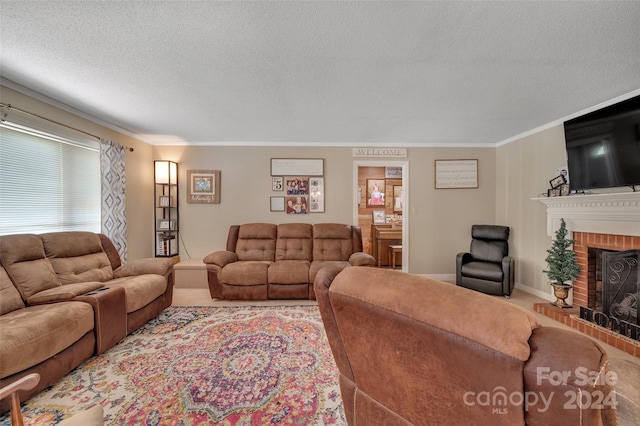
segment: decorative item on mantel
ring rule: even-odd
[[[575,280],[578,276],[580,271],[580,266],[575,258],[575,253],[571,248],[575,241],[567,238],[567,232],[565,220],[561,217],[560,228],[556,231],[554,240],[551,248],[547,250],[548,255],[545,259],[549,269],[542,271],[546,273],[554,290],[554,295],[557,300],[551,304],[564,308],[572,307],[564,301],[569,297],[569,292],[572,287],[571,281]]]

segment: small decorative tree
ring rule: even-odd
[[[546,258],[548,269],[544,271],[550,280],[550,284],[554,287],[554,293],[556,301],[552,303],[556,306],[565,308],[570,307],[565,301],[569,294],[569,290],[573,286],[565,282],[574,280],[578,275],[580,271],[580,267],[575,258],[575,253],[571,247],[576,240],[567,239],[566,222],[562,218],[560,227],[557,231],[551,248],[547,250],[548,254]]]
[[[575,253],[571,247],[576,241],[567,238],[567,232],[565,220],[561,219],[560,227],[557,231],[551,248],[547,250],[548,255],[545,259],[549,269],[542,271],[546,273],[552,284],[565,285],[566,281],[574,280],[578,275],[580,271],[580,267],[575,258]]]

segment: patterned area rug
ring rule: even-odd
[[[338,372],[329,347],[317,306],[244,307],[172,307],[102,355],[90,359],[52,386],[25,403],[22,408],[26,424],[51,425],[76,412],[99,403],[105,408],[105,425],[253,425],[285,424],[308,425],[346,425],[338,383]],[[9,419],[7,415],[0,419],[0,425],[10,425]]]

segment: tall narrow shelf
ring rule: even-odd
[[[156,257],[171,257],[179,255],[178,235],[179,231],[179,221],[177,167],[177,163],[169,161],[154,161],[155,168],[154,183],[154,211],[155,247],[154,251]]]

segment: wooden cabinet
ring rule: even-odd
[[[378,266],[389,266],[389,245],[402,245],[402,226],[397,226],[393,227],[389,224],[371,224],[372,248],[372,254],[376,260]]]

